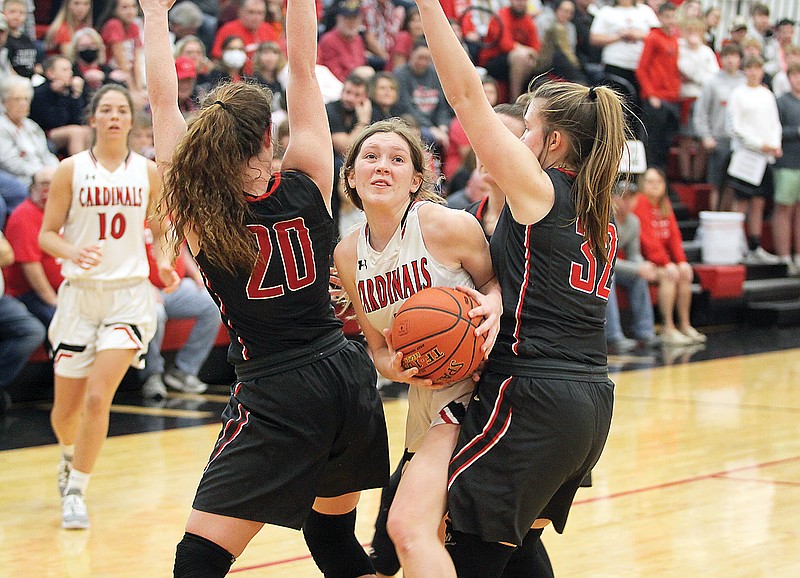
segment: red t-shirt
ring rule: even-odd
[[[668,216],[662,216],[660,206],[652,206],[645,194],[639,194],[634,211],[640,221],[640,230],[641,252],[643,257],[658,266],[664,266],[671,262],[678,263],[687,261],[685,253],[683,249],[681,233],[676,219],[670,205]]]
[[[513,14],[509,6],[500,9],[497,13],[503,25],[501,34],[496,19],[491,21],[484,39],[485,44],[497,42],[495,46],[481,50],[479,56],[479,63],[482,67],[489,61],[496,57],[511,51],[516,43],[527,46],[539,51],[541,46],[536,25],[532,17],[528,13],[518,16]],[[463,34],[474,30],[471,19],[465,19],[463,23]]]
[[[63,280],[61,273],[61,267],[55,258],[40,249],[38,239],[44,215],[44,211],[35,205],[30,199],[25,199],[9,216],[6,227],[5,234],[15,254],[15,262],[3,270],[6,283],[6,293],[15,297],[31,292],[32,288],[28,283],[22,271],[21,264],[41,262],[45,274],[53,289],[57,290]]]
[[[675,103],[679,101],[680,96],[681,76],[678,67],[678,37],[667,34],[660,28],[653,28],[645,39],[643,51],[636,72],[636,77],[640,85],[640,94],[642,99],[656,97],[662,100]]]
[[[451,122],[448,135],[450,143],[445,153],[443,172],[448,179],[452,177],[460,167],[462,160],[459,149],[465,146],[470,146],[467,136],[459,120],[456,116]]]
[[[142,47],[141,34],[138,25],[134,22],[130,23],[126,28],[123,24],[122,21],[116,18],[111,18],[103,27],[101,36],[106,46],[107,60],[107,64],[117,68],[129,69],[134,65],[135,52]],[[123,42],[125,50],[125,56],[128,65],[127,67],[114,61],[112,45]]]
[[[359,66],[366,64],[366,54],[364,42],[359,34],[350,39],[343,37],[335,28],[321,35],[318,46],[317,63],[326,66],[342,83],[352,70]]]
[[[219,59],[222,55],[222,45],[225,39],[231,36],[236,36],[241,38],[245,45],[245,51],[247,55],[247,60],[245,64],[244,71],[247,75],[252,74],[252,59],[255,52],[259,45],[264,42],[278,42],[279,36],[273,23],[263,22],[255,32],[251,31],[244,27],[240,20],[237,19],[224,24],[217,32],[211,54],[212,58]]]

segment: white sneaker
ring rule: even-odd
[[[162,378],[162,374],[154,373],[149,376],[145,381],[142,387],[142,395],[148,399],[165,399],[167,396],[167,389]]]
[[[58,467],[58,476],[57,481],[59,494],[63,499],[72,468],[72,461],[62,457]]]
[[[163,381],[170,387],[179,391],[197,394],[205,392],[209,386],[195,376],[182,371],[173,367],[163,375]]]
[[[782,262],[780,257],[770,253],[761,247],[760,246],[755,249],[750,251],[747,255],[746,261],[751,264],[778,264]]]
[[[63,496],[62,501],[62,528],[67,529],[88,529],[90,525],[87,509],[84,498],[79,492],[73,491]]]

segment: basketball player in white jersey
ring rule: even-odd
[[[357,138],[346,158],[342,172],[346,193],[357,207],[365,211],[367,223],[338,243],[334,256],[341,282],[352,303],[379,372],[389,379],[410,384],[405,448],[415,454],[404,472],[388,520],[388,530],[396,547],[406,577],[443,576],[429,546],[437,541],[446,501],[447,466],[459,432],[459,425],[475,385],[470,378],[442,389],[432,389],[432,380],[417,378],[418,369],[403,370],[400,363],[403,354],[393,349],[390,336],[393,317],[407,297],[429,286],[460,286],[480,304],[469,313],[486,317],[476,332],[486,335],[485,354],[492,348],[500,314],[499,295],[484,234],[478,222],[468,213],[449,209],[430,200],[441,201],[432,191],[432,181],[426,173],[427,160],[420,141],[402,120],[394,119],[374,123]]]
[[[129,366],[139,367],[155,329],[155,306],[153,289],[148,280],[149,269],[145,251],[144,226],[159,197],[161,186],[154,163],[128,149],[128,137],[132,124],[133,103],[126,89],[118,85],[107,85],[96,92],[90,105],[90,124],[96,133],[92,147],[63,161],[54,174],[39,240],[43,250],[62,260],[62,271],[65,281],[59,289],[57,309],[49,329],[49,339],[53,347],[55,386],[51,422],[62,451],[58,480],[62,501],[62,527],[69,529],[88,529],[89,520],[84,498],[90,475],[108,431],[109,411],[114,394]],[[169,259],[164,254],[160,260],[159,275],[170,290],[177,286],[177,277],[169,264]],[[159,247],[163,234],[161,224],[155,219],[149,220]]]

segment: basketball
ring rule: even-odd
[[[395,317],[392,328],[392,337],[395,350],[403,352],[402,366],[406,369],[416,367],[420,369],[416,377],[431,379],[435,385],[440,386],[459,381],[468,377],[473,373],[483,358],[482,346],[485,340],[484,336],[475,337],[475,329],[482,323],[483,317],[469,319],[468,312],[478,305],[469,295],[448,287],[430,287],[415,294],[402,305]]]

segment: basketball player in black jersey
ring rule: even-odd
[[[175,232],[173,252],[185,238],[200,267],[208,290],[217,303],[232,340],[228,358],[235,366],[238,380],[223,415],[223,427],[200,482],[182,541],[178,544],[174,570],[175,577],[222,577],[264,523],[302,529],[311,553],[326,577],[349,578],[374,575],[374,569],[354,533],[359,490],[383,486],[388,480],[387,434],[373,366],[363,347],[345,339],[328,294],[328,266],[336,227],[331,216],[333,148],[316,75],[316,24],[314,0],[292,0],[288,5],[286,22],[289,75],[287,94],[291,135],[280,173],[271,174],[272,153],[270,91],[248,83],[221,84],[208,97],[188,129],[177,106],[177,81],[168,41],[167,12],[175,0],[143,0],[148,87],[153,111],[156,154],[165,176],[164,215],[170,215]]]
[[[611,218],[612,196],[626,135],[623,106],[617,94],[605,87],[587,87],[571,83],[545,83],[534,91],[525,114],[526,132],[517,140],[492,113],[473,65],[463,52],[437,0],[417,0],[432,56],[446,96],[462,124],[476,155],[507,198],[490,242],[493,260],[503,294],[504,311],[500,333],[470,405],[450,467],[448,548],[459,578],[499,578],[513,551],[529,536],[538,536],[549,522],[562,533],[575,492],[602,452],[611,422],[614,384],[608,378],[604,330],[605,312],[616,249],[616,233]]]

